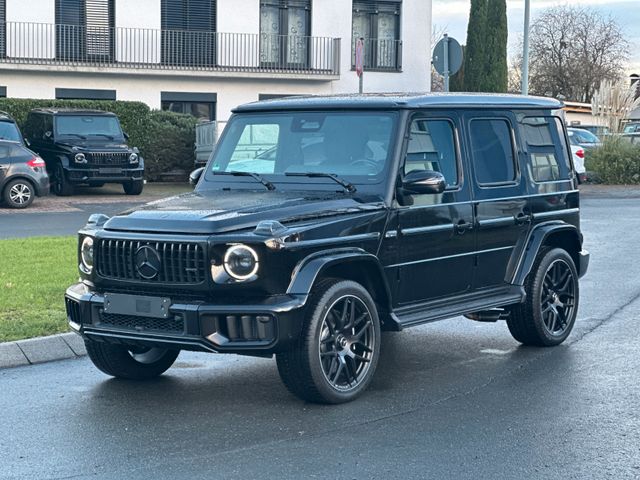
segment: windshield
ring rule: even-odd
[[[380,183],[385,177],[384,173],[388,169],[393,148],[393,135],[397,117],[396,113],[366,112],[288,112],[281,113],[237,115],[230,121],[218,146],[206,177],[210,181],[229,181],[229,177],[224,178],[214,173],[229,172],[251,172],[267,177],[272,182],[318,184],[327,184],[335,187],[335,183],[322,177],[295,177],[291,174],[310,173],[331,174],[346,179],[350,182],[364,184]]]
[[[19,131],[15,124],[11,122],[0,121],[0,140],[7,140],[22,143],[22,139]]]
[[[84,138],[99,137],[113,140],[116,139],[122,140],[123,134],[118,119],[113,116],[89,115],[61,115],[56,117],[55,126],[55,130],[56,136],[70,136],[78,138]]]

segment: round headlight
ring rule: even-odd
[[[255,250],[245,245],[234,245],[229,248],[225,254],[224,259],[224,268],[228,275],[237,280],[246,280],[252,277],[257,273],[259,264],[258,260],[258,256]]]
[[[130,163],[134,163],[138,162],[138,154],[132,152],[129,158]]]
[[[85,237],[82,242],[81,247],[81,257],[82,263],[86,270],[90,272],[93,267],[94,254],[93,243],[93,238],[89,237]]]
[[[85,163],[87,162],[86,157],[84,153],[77,153],[75,156],[75,161],[78,163]]]

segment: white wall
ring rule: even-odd
[[[116,61],[124,62],[160,63],[161,57],[161,38],[160,34],[161,24],[161,0],[116,0],[115,10],[116,39]]]
[[[7,55],[11,57],[28,58],[53,58],[55,54],[55,2],[51,0],[6,0],[6,20],[7,24],[6,39]],[[28,37],[29,43],[18,41]],[[28,25],[22,22],[30,23]]]

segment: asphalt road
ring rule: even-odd
[[[520,347],[510,336],[504,323],[480,324],[459,318],[384,335],[381,362],[372,386],[360,400],[341,406],[312,406],[294,398],[281,386],[273,360],[202,354],[183,354],[164,377],[143,384],[117,381],[100,374],[86,358],[0,371],[0,479],[49,479],[304,478],[341,479],[442,478],[640,479],[640,264],[636,247],[640,242],[638,198],[609,198],[604,195],[583,199],[583,229],[592,258],[589,274],[582,281],[579,320],[569,340],[561,347],[542,349]]]

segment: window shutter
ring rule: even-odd
[[[178,30],[197,31],[216,32],[216,4],[215,0],[162,0],[161,5],[161,25],[163,30]]]
[[[85,24],[85,4],[84,0],[57,0],[55,12],[56,20],[56,25],[69,25],[80,26]]]
[[[6,0],[0,0],[0,57],[5,57],[6,55]]]

